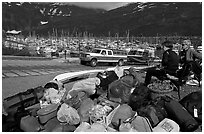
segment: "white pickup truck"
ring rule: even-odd
[[[98,64],[97,63],[101,62],[108,63],[118,63],[119,65],[123,65],[125,61],[126,63],[127,61],[127,52],[122,50],[113,50],[100,48],[96,48],[91,52],[85,52],[80,54],[80,63],[83,64],[90,63],[91,66],[94,67]]]

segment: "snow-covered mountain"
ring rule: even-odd
[[[40,3],[34,2],[30,3],[26,2],[22,3],[18,2],[7,3],[9,2],[2,2],[2,19],[3,29],[5,31],[14,29],[23,31],[24,34],[26,34],[30,31],[34,31],[40,35],[48,35],[48,33],[52,33],[54,27],[57,31],[62,32],[60,31],[72,33],[78,32],[78,33],[86,31],[92,33],[96,36],[100,36],[102,35],[106,36],[110,35],[114,37],[117,32],[121,36],[125,36],[128,30],[130,35],[138,36],[173,35],[190,35],[201,36],[202,32],[202,4],[197,2],[172,2],[166,3],[163,2],[133,3],[108,11],[101,9],[92,9],[79,7],[65,3]]]

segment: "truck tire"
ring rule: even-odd
[[[92,59],[90,62],[91,67],[95,67],[97,64],[97,60],[96,59]]]
[[[118,62],[119,67],[120,66],[124,65],[124,62],[121,58]]]

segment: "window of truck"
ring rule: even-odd
[[[104,49],[101,54],[104,55],[106,55],[106,51]]]
[[[112,55],[112,52],[110,51],[108,51],[108,55]]]

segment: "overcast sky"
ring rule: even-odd
[[[69,2],[72,4],[83,7],[99,8],[100,8],[108,10],[116,8],[124,5],[128,4],[128,2]]]

